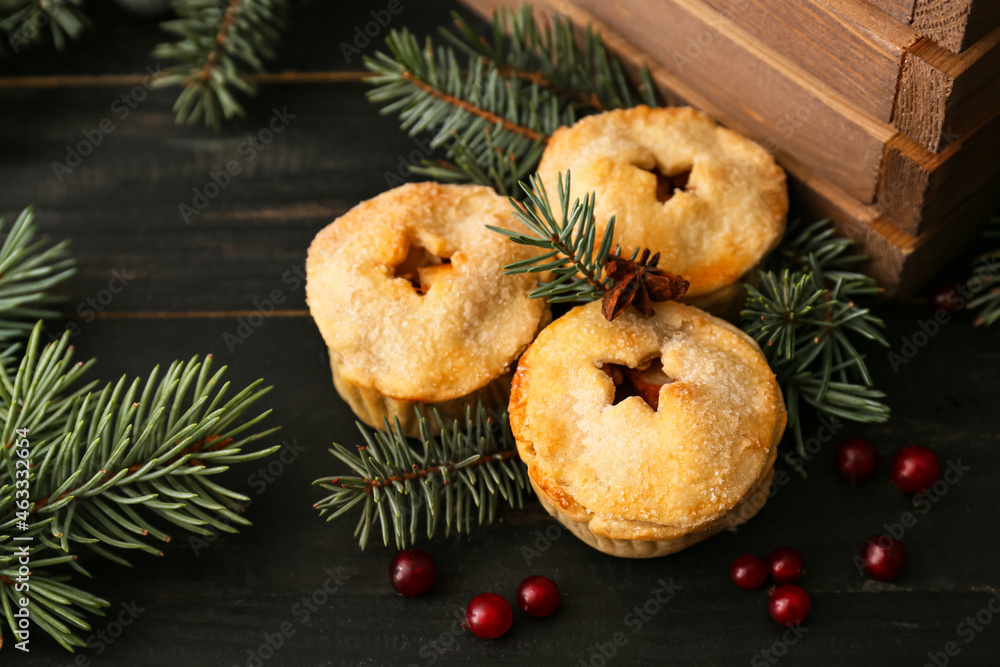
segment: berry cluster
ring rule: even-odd
[[[389,580],[395,590],[404,596],[411,597],[423,595],[429,591],[437,579],[437,568],[430,554],[420,549],[407,549],[397,553],[390,563]],[[498,594],[490,592],[478,595],[469,602],[466,612],[466,625],[476,636],[486,639],[494,639],[506,634],[513,622],[513,611],[507,599]],[[556,584],[544,576],[534,575],[523,580],[515,593],[518,606],[531,617],[544,617],[553,613],[559,605],[560,598]]]
[[[890,479],[902,491],[913,494],[924,494],[940,479],[941,469],[937,457],[928,449],[918,446],[910,446],[900,451],[893,457],[890,467]],[[899,578],[906,560],[905,550],[897,540],[887,535],[871,537],[863,546],[860,555],[864,570],[869,576],[884,581],[892,581]],[[874,447],[864,439],[852,438],[839,445],[836,451],[836,470],[842,478],[853,483],[866,480],[874,475],[877,467],[877,457]]]
[[[781,625],[791,626],[800,624],[805,620],[811,610],[811,601],[808,594],[800,587],[794,584],[803,573],[803,558],[799,552],[789,547],[780,547],[770,553],[766,562],[755,556],[748,554],[741,556],[735,560],[731,567],[730,576],[734,583],[743,590],[757,590],[769,576],[778,587],[771,590],[769,609],[772,618]]]
[[[928,491],[940,477],[940,465],[935,455],[928,449],[918,446],[910,446],[898,452],[891,462],[890,475],[892,482],[904,492],[916,494]],[[853,483],[867,480],[873,476],[877,468],[877,456],[874,448],[866,439],[852,438],[839,445],[836,451],[836,468],[839,475],[846,480]]]

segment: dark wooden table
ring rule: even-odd
[[[939,328],[906,364],[893,371],[883,350],[872,350],[874,374],[895,412],[890,423],[871,427],[845,426],[818,448],[805,479],[789,474],[762,513],[746,526],[671,557],[649,561],[620,561],[592,550],[560,530],[536,505],[505,514],[499,525],[430,544],[442,574],[432,596],[404,600],[391,590],[384,574],[392,551],[378,546],[359,552],[350,520],[326,524],[310,506],[322,495],[310,482],[341,469],[326,449],[331,442],[359,443],[351,414],[333,391],[322,340],[306,312],[302,284],[292,279],[314,234],[353,205],[386,189],[388,177],[421,149],[364,100],[364,86],[353,82],[264,85],[245,118],[221,131],[174,127],[170,110],[176,90],[150,92],[122,119],[117,101],[136,84],[81,75],[140,74],[155,63],[148,53],[161,38],[154,23],[128,16],[108,3],[89,3],[88,10],[99,26],[61,57],[37,48],[0,62],[0,211],[11,219],[24,205],[35,204],[40,227],[53,239],[70,238],[81,270],[67,285],[69,314],[107,288],[117,270],[129,281],[92,322],[82,321],[75,341],[80,357],[99,356],[95,377],[147,373],[155,364],[211,352],[240,385],[263,376],[275,389],[267,399],[287,447],[283,458],[229,472],[229,481],[254,499],[246,514],[255,526],[203,545],[178,534],[160,559],[139,554],[131,571],[98,561],[90,589],[111,601],[110,616],[93,620],[97,634],[79,662],[37,634],[29,657],[5,648],[0,665],[88,664],[128,666],[535,664],[935,665],[994,665],[1000,657],[1000,621],[989,608],[1000,609],[998,484],[1000,480],[1000,420],[991,391],[1000,363],[997,329],[972,328],[966,315]],[[904,577],[892,585],[860,577],[852,559],[864,541],[913,510],[911,501],[888,483],[885,472],[891,453],[912,442],[931,447],[944,463],[964,466],[962,475],[901,537],[910,557]],[[341,47],[383,2],[312,3],[294,10],[294,28],[271,71],[358,71],[357,56],[347,63]],[[742,552],[760,555],[785,544],[803,553],[814,610],[800,636],[786,634],[766,614],[767,592],[743,593],[728,580],[728,565]],[[455,630],[454,620],[474,594],[494,590],[511,598],[520,579],[536,572],[558,581],[564,601],[556,616],[536,622],[518,612],[511,633],[490,643]],[[855,435],[871,438],[882,458],[882,475],[854,489],[834,477],[830,461],[836,441]],[[922,303],[881,305],[896,352],[933,315]],[[425,33],[447,20],[454,3],[408,0],[393,22]],[[236,159],[244,168],[199,215],[185,223],[179,211],[228,161]],[[107,117],[115,127],[72,172],[57,178],[52,165]],[[239,144],[271,121],[275,109],[288,114],[288,126],[251,162]],[[239,321],[265,304],[276,289],[284,303],[237,344]],[[661,581],[680,587],[667,603],[656,601]]]

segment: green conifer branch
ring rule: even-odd
[[[628,80],[619,61],[607,53],[598,34],[587,28],[580,43],[573,39],[573,27],[569,19],[555,18],[549,28],[539,27],[528,4],[516,12],[502,9],[493,16],[493,43],[481,38],[456,14],[457,34],[441,30],[450,46],[439,46],[428,38],[423,45],[407,29],[391,31],[386,41],[387,51],[365,59],[366,66],[373,74],[367,81],[376,87],[367,94],[371,101],[383,105],[382,113],[398,113],[402,129],[412,135],[431,133],[431,147],[443,150],[444,158],[412,168],[414,172],[449,182],[472,182],[492,186],[502,194],[517,194],[517,183],[535,171],[549,136],[559,127],[573,124],[578,117],[606,109],[633,105],[640,99],[655,106],[654,89],[647,69],[641,73],[643,84],[637,88]]]
[[[613,282],[603,274],[603,268],[611,251],[615,220],[614,216],[609,220],[596,251],[597,226],[594,210],[596,193],[587,193],[582,201],[571,199],[571,174],[568,170],[564,176],[560,173],[558,183],[558,209],[554,210],[539,174],[532,175],[529,183],[519,183],[527,198],[523,204],[512,197],[508,197],[516,216],[534,235],[529,235],[488,225],[488,229],[504,235],[516,243],[541,248],[545,253],[505,266],[505,274],[548,272],[549,279],[542,279],[529,296],[533,298],[545,298],[552,302],[587,302],[600,298]]]
[[[443,28],[439,32],[453,45],[471,55],[483,57],[501,69],[504,73],[549,89],[565,100],[574,101],[581,106],[581,113],[631,107],[641,103],[657,107],[656,93],[648,67],[644,66],[640,70],[641,85],[636,87],[628,79],[619,60],[607,52],[600,35],[588,25],[577,39],[577,31],[571,20],[558,14],[552,16],[548,27],[540,27],[528,2],[517,8],[498,7],[492,16],[491,33],[492,41],[480,35],[456,12],[452,12],[456,33]]]
[[[83,0],[0,0],[0,32],[5,38],[0,41],[0,55],[4,55],[8,51],[17,52],[44,39],[45,35],[50,35],[56,49],[62,51],[65,47],[68,39],[77,40],[90,23],[80,8]]]
[[[80,381],[94,361],[74,362],[69,331],[52,343],[44,343],[41,322],[34,324],[22,351],[16,342],[5,347],[0,373],[0,609],[12,633],[18,629],[15,614],[22,598],[28,599],[32,626],[46,631],[68,650],[86,645],[79,633],[90,630],[87,618],[109,604],[76,585],[74,575],[91,576],[79,558],[89,553],[127,565],[124,552],[139,551],[162,555],[156,543],[169,542],[168,526],[203,535],[249,524],[239,513],[247,497],[211,479],[232,465],[265,457],[278,449],[255,444],[277,429],[257,430],[269,411],[255,416],[248,412],[269,390],[258,381],[233,394],[224,378],[225,369],[211,372],[211,358],[172,363],[162,374],[155,368],[145,382],[123,378],[102,388]],[[24,331],[23,319],[50,312],[40,307],[53,301],[46,291],[73,272],[64,243],[48,248],[37,242],[30,208],[19,217],[0,249],[0,339],[8,341]],[[24,545],[30,546],[28,570],[21,570]]]
[[[161,23],[162,30],[180,38],[176,41],[159,44],[153,51],[153,57],[179,61],[155,82],[158,87],[180,85],[183,89],[174,106],[177,124],[193,124],[204,118],[206,125],[217,129],[224,120],[246,115],[234,92],[254,96],[257,88],[245,75],[262,71],[266,60],[273,58],[284,27],[287,13],[288,0],[171,0],[171,6],[178,18]]]
[[[1000,263],[1000,248],[995,248],[978,256],[975,261],[973,273],[966,282],[966,288],[976,295],[968,301],[967,307],[977,312],[975,326],[985,325],[990,326],[1000,318],[1000,272],[997,267]],[[990,218],[989,226],[983,235],[984,239],[995,239],[1000,238],[1000,217]]]
[[[803,227],[793,226],[770,259],[771,270],[760,272],[761,286],[746,285],[748,300],[743,314],[745,330],[759,343],[782,386],[788,411],[790,427],[800,454],[804,454],[800,400],[804,400],[819,413],[828,417],[861,422],[883,422],[889,418],[889,409],[881,400],[886,394],[874,388],[864,357],[855,346],[855,340],[866,339],[888,347],[882,331],[885,323],[858,302],[880,292],[873,279],[853,270],[868,258],[851,252],[852,242],[837,235],[828,219]]]
[[[318,479],[315,483],[332,493],[313,505],[328,522],[359,506],[361,511],[355,534],[363,550],[367,544],[371,531],[377,525],[386,546],[393,540],[398,549],[414,544],[421,532],[429,539],[441,532],[447,537],[453,528],[460,533],[468,533],[474,524],[493,523],[502,500],[512,507],[521,507],[525,493],[530,493],[525,469],[517,454],[506,411],[491,417],[480,402],[474,410],[470,407],[464,421],[444,419],[435,411],[434,416],[441,429],[440,436],[433,436],[427,419],[419,414],[420,446],[416,447],[405,438],[398,420],[373,433],[358,422],[365,444],[354,451],[335,443],[331,453],[350,470],[349,474]]]

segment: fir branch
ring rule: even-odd
[[[978,312],[974,322],[975,326],[990,326],[1000,318],[1000,279],[997,268],[1000,261],[1000,247],[980,254],[975,260],[973,273],[968,279],[965,286],[969,294],[978,294],[968,301],[968,308]],[[990,218],[989,226],[982,236],[987,239],[993,239],[1000,238],[1000,217]]]
[[[162,376],[155,368],[145,383],[124,379],[98,390],[95,383],[79,382],[94,362],[74,362],[69,331],[53,343],[43,344],[40,321],[32,327],[24,346],[11,340],[26,333],[26,319],[53,315],[46,307],[55,300],[48,291],[74,271],[64,242],[51,247],[37,241],[31,208],[21,214],[0,245],[0,341],[11,341],[0,353],[0,582],[0,610],[14,633],[19,628],[14,613],[23,597],[29,600],[32,625],[51,634],[67,650],[86,645],[79,633],[90,630],[87,618],[109,604],[74,584],[71,574],[90,575],[77,557],[85,551],[128,565],[121,553],[128,550],[162,554],[155,542],[170,541],[163,528],[170,525],[194,533],[232,532],[248,522],[238,514],[248,498],[211,479],[232,464],[260,459],[278,448],[257,448],[252,444],[276,430],[253,431],[268,412],[248,418],[245,413],[268,391],[257,382],[231,396],[222,369],[212,374],[210,358],[173,363]],[[22,563],[24,545],[29,546],[30,566]],[[26,582],[31,588],[15,589]]]
[[[385,104],[382,113],[399,113],[402,129],[413,136],[423,132],[432,132],[431,147],[444,149],[451,180],[471,181],[494,186],[499,192],[508,192],[513,183],[491,178],[500,174],[489,166],[498,159],[532,168],[539,160],[548,136],[559,127],[576,121],[573,112],[554,95],[514,77],[505,77],[497,67],[482,58],[474,57],[463,68],[453,49],[441,47],[435,50],[430,39],[422,49],[415,35],[405,29],[391,32],[386,42],[392,56],[379,52],[364,62],[375,75],[367,80],[377,86],[367,94],[370,101]],[[477,170],[466,168],[468,164],[477,165]],[[505,175],[519,170],[507,169]]]
[[[82,548],[123,565],[130,564],[119,552],[133,550],[163,555],[151,541],[168,542],[170,537],[160,526],[169,525],[204,536],[250,523],[238,514],[247,497],[210,480],[233,464],[262,458],[278,450],[277,446],[259,449],[248,446],[277,430],[251,431],[269,412],[243,420],[245,412],[268,391],[258,381],[227,399],[230,384],[221,380],[226,369],[210,373],[211,359],[172,363],[161,379],[156,368],[145,383],[123,379],[100,390],[72,387],[90,364],[73,364],[68,332],[55,344],[42,345],[40,323],[33,331],[16,375],[12,378],[0,367],[0,382],[4,429],[0,449],[0,587],[11,630],[18,628],[8,612],[12,603],[22,596],[30,599],[32,620],[68,649],[85,645],[75,631],[90,629],[83,618],[108,603],[69,584],[61,565],[90,577],[77,558]],[[31,544],[30,590],[14,595],[12,585],[19,575],[17,549],[25,543]],[[18,460],[31,461],[29,477],[19,474]],[[21,456],[18,440],[27,439],[28,457]],[[22,488],[30,489],[26,500],[17,491]],[[61,591],[59,596],[46,595],[47,591]]]
[[[449,46],[437,46],[430,38],[422,45],[408,30],[392,31],[386,41],[388,53],[379,52],[364,62],[373,75],[367,80],[376,87],[367,94],[371,101],[384,105],[382,113],[399,113],[402,129],[412,136],[425,132],[431,133],[431,147],[443,149],[444,158],[412,169],[416,173],[451,182],[472,182],[492,186],[502,194],[516,194],[517,183],[535,170],[549,136],[560,126],[573,124],[579,116],[611,108],[632,106],[641,98],[652,106],[656,103],[649,71],[643,68],[641,90],[630,84],[619,61],[607,54],[599,35],[588,28],[580,44],[575,41],[571,21],[557,17],[548,28],[539,27],[527,4],[517,12],[501,10],[493,16],[492,43],[480,37],[456,14],[457,35],[442,29]]]
[[[577,40],[575,27],[569,18],[557,14],[552,16],[548,26],[540,27],[528,2],[516,9],[501,7],[496,9],[492,18],[491,41],[475,32],[457,12],[452,12],[456,33],[443,28],[439,31],[452,44],[469,54],[485,58],[499,67],[504,75],[516,77],[551,90],[562,98],[579,102],[582,113],[634,106],[641,103],[657,107],[656,95],[648,68],[644,65],[640,72],[642,85],[636,88],[626,77],[620,61],[608,54],[600,35],[588,25]]]
[[[608,222],[596,252],[597,225],[594,213],[595,193],[588,193],[583,200],[571,200],[571,173],[567,171],[564,178],[560,173],[558,183],[559,208],[554,212],[543,182],[538,174],[531,175],[530,184],[519,183],[527,198],[525,204],[509,197],[517,218],[534,234],[530,235],[487,225],[488,229],[503,234],[516,243],[544,249],[542,254],[505,266],[506,274],[547,272],[553,278],[540,281],[538,287],[529,294],[533,298],[545,298],[552,302],[585,302],[600,298],[611,285],[610,279],[601,274],[611,250],[615,220],[613,216]]]
[[[6,36],[7,45],[15,54],[27,46],[41,41],[46,33],[50,34],[56,49],[60,52],[66,47],[67,38],[76,41],[91,23],[81,10],[82,0],[0,0],[0,32]],[[0,56],[5,54],[2,41],[0,43]]]
[[[855,339],[866,339],[888,347],[882,331],[885,323],[856,301],[880,292],[873,279],[851,269],[868,258],[850,252],[852,242],[836,235],[829,221],[824,220],[800,229],[793,226],[772,258],[772,266],[782,272],[760,271],[760,288],[747,285],[748,299],[743,315],[745,329],[761,346],[783,389],[791,428],[800,454],[804,454],[800,398],[824,416],[862,422],[883,422],[889,418],[889,409],[881,400],[886,394],[875,389],[863,355],[855,348]]]
[[[491,418],[481,404],[468,409],[464,423],[457,420],[448,423],[435,410],[434,415],[441,429],[440,436],[433,436],[426,418],[419,416],[421,450],[414,447],[404,438],[398,419],[393,426],[386,421],[383,429],[372,434],[359,422],[358,427],[365,441],[354,453],[336,442],[330,452],[351,470],[353,474],[322,478],[314,482],[332,493],[315,504],[321,515],[330,521],[360,505],[361,512],[355,533],[363,550],[367,544],[371,529],[378,523],[385,546],[389,545],[390,535],[399,549],[416,542],[422,523],[427,539],[433,538],[442,528],[446,537],[454,527],[458,533],[471,531],[473,520],[480,525],[494,521],[501,499],[513,507],[521,507],[528,485],[525,470],[517,455],[506,412]]]
[[[67,240],[47,248],[45,242],[36,240],[37,228],[34,222],[34,211],[32,207],[25,208],[7,232],[5,219],[0,217],[0,320],[0,344],[27,334],[32,328],[36,319],[55,317],[58,313],[46,307],[61,300],[48,292],[51,288],[75,273],[75,263],[69,255]]]
[[[287,11],[287,0],[172,0],[171,7],[179,18],[161,23],[162,30],[180,37],[179,41],[159,44],[153,51],[153,57],[180,61],[155,82],[158,87],[181,85],[183,89],[174,106],[177,123],[197,123],[203,116],[207,125],[217,129],[223,121],[246,113],[232,92],[239,91],[251,96],[256,94],[256,87],[245,78],[245,73],[262,71],[264,61],[273,58],[284,27]]]

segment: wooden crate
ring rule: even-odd
[[[861,0],[538,0],[533,4],[539,16],[558,11],[581,25],[591,24],[601,31],[610,48],[632,66],[648,62],[656,82],[670,103],[689,103],[766,146],[795,179],[797,198],[809,210],[830,215],[874,257],[873,272],[890,294],[914,291],[961,248],[959,240],[973,236],[983,216],[968,215],[986,209],[1000,164],[993,156],[1000,143],[1000,14],[990,8],[1000,3],[959,0],[868,2]],[[498,6],[518,6],[521,0],[464,0],[480,13],[489,14]]]

